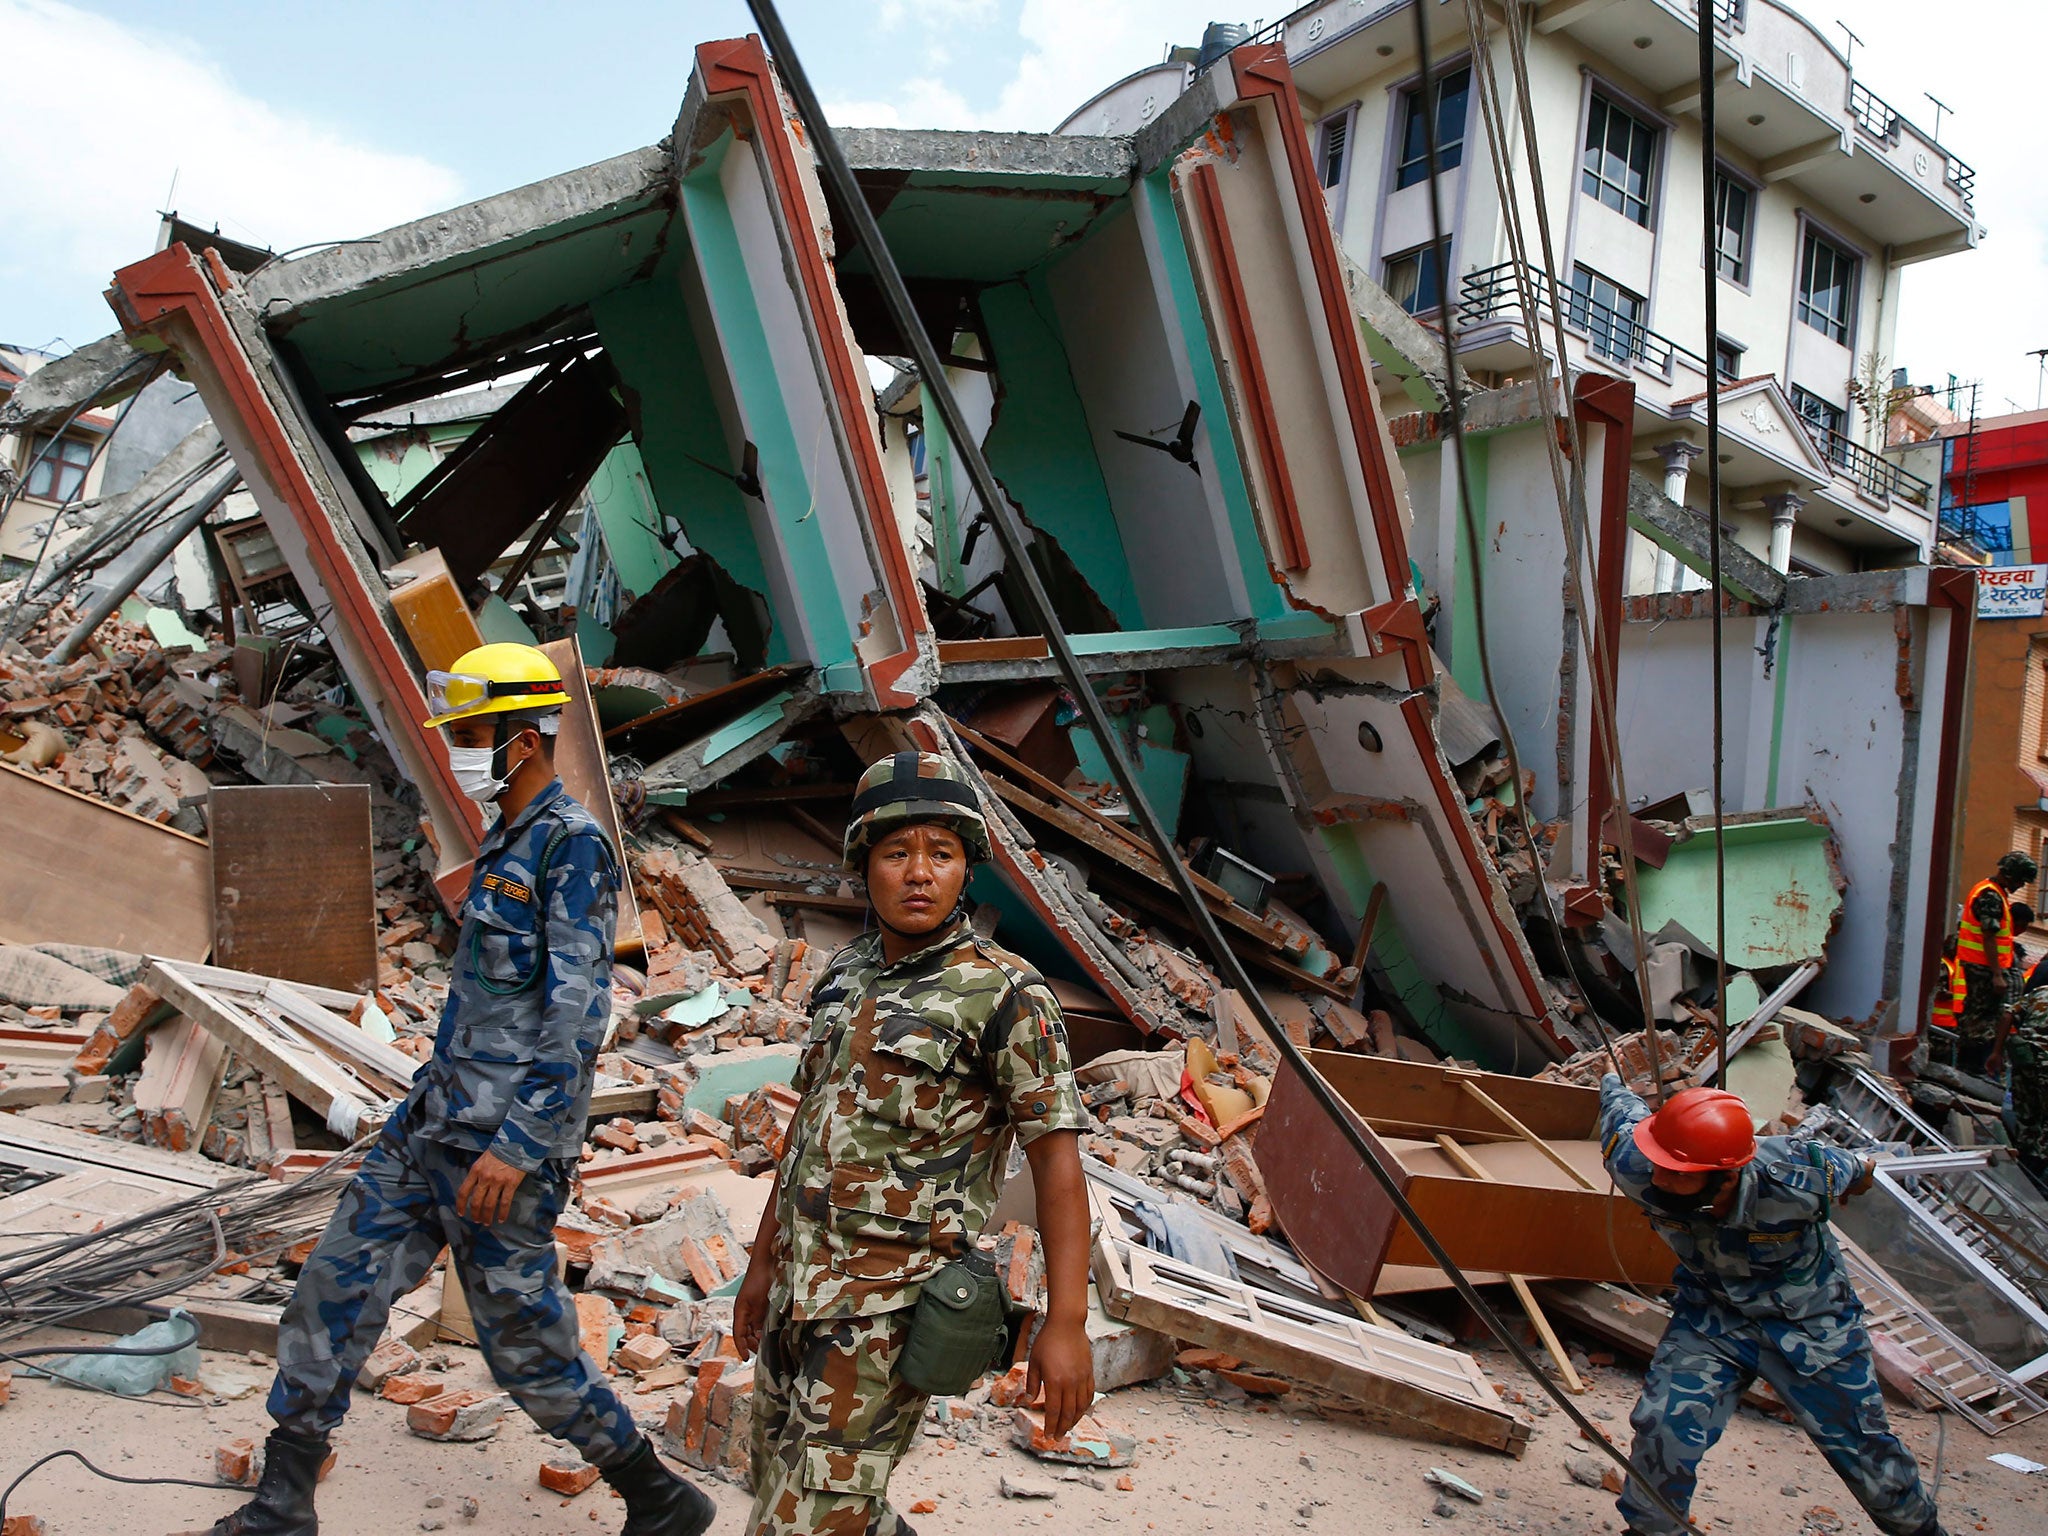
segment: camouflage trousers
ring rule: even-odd
[[[1977,1041],[1990,1042],[1994,1037],[2000,1016],[2011,1000],[2011,985],[2008,973],[1993,967],[1968,964],[1963,966],[1965,980],[1965,995],[1957,1023],[1957,1033],[1962,1043]]]
[[[1630,1422],[1635,1435],[1630,1457],[1633,1472],[1616,1504],[1628,1528],[1645,1536],[1676,1536],[1684,1530],[1648,1500],[1642,1484],[1654,1486],[1678,1511],[1689,1512],[1700,1461],[1720,1437],[1742,1394],[1761,1375],[1881,1530],[1893,1536],[1912,1536],[1932,1526],[1936,1507],[1922,1485],[1913,1455],[1889,1428],[1867,1334],[1856,1325],[1858,1347],[1837,1363],[1805,1376],[1751,1330],[1710,1336],[1675,1317],[1656,1349]]]
[[[482,1351],[494,1378],[540,1426],[599,1466],[616,1462],[639,1437],[630,1413],[582,1348],[575,1305],[558,1276],[553,1228],[568,1194],[568,1170],[548,1161],[520,1182],[507,1220],[484,1227],[456,1215],[456,1195],[478,1153],[419,1138],[386,1135],[369,1152],[302,1271],[280,1325],[277,1372],[267,1408],[280,1427],[302,1435],[325,1436],[342,1422],[361,1365],[382,1335],[392,1301],[421,1282],[445,1245],[468,1301]]]
[[[752,1448],[755,1499],[746,1529],[747,1536],[914,1536],[912,1529],[888,1504],[885,1491],[895,1465],[918,1436],[928,1399],[897,1379],[896,1368],[914,1311],[900,1310],[874,1317],[781,1323],[765,1331],[756,1362]]]

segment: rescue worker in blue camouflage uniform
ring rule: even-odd
[[[885,1499],[892,1468],[918,1437],[928,1399],[900,1369],[924,1352],[913,1322],[928,1280],[970,1251],[990,1218],[1012,1138],[1022,1144],[1032,1172],[1048,1285],[1047,1312],[1030,1354],[1026,1396],[1043,1389],[1046,1432],[1063,1436],[1093,1402],[1093,1370],[1086,1329],[1090,1220],[1077,1143],[1083,1119],[1058,1004],[1028,964],[979,937],[967,921],[962,896],[972,865],[992,855],[976,791],[952,761],[907,750],[873,764],[859,781],[842,852],[847,869],[864,875],[876,927],[836,955],[812,991],[812,1018],[794,1085],[800,1099],[735,1310],[736,1343],[756,1358],[752,1445],[755,1497],[746,1536],[906,1536],[911,1530]],[[967,1381],[993,1360],[987,1338],[952,1359]]]
[[[575,1305],[558,1277],[554,1233],[583,1141],[594,1062],[608,1026],[619,860],[600,824],[554,777],[552,744],[567,697],[556,666],[531,646],[493,643],[464,653],[450,673],[430,673],[431,726],[446,728],[453,772],[465,795],[498,811],[477,855],[458,934],[453,978],[431,1057],[365,1159],[303,1270],[281,1323],[265,1467],[254,1499],[213,1526],[214,1536],[317,1536],[314,1485],[360,1368],[383,1332],[392,1300],[420,1283],[446,1245],[493,1378],[548,1432],[574,1446],[625,1499],[627,1536],[699,1536],[715,1512],[708,1496],[664,1467],[597,1365],[582,1351]]]
[[[1640,1207],[1678,1259],[1671,1321],[1655,1351],[1633,1414],[1632,1473],[1617,1503],[1629,1532],[1642,1536],[1677,1536],[1683,1529],[1646,1496],[1651,1487],[1678,1511],[1688,1512],[1700,1464],[1755,1377],[1763,1376],[1880,1529],[1890,1536],[1943,1536],[1933,1501],[1922,1485],[1913,1455],[1889,1428],[1862,1311],[1828,1222],[1834,1204],[1868,1188],[1873,1166],[1860,1156],[1815,1142],[1755,1137],[1748,1108],[1737,1096],[1709,1088],[1684,1089],[1655,1111],[1612,1073],[1603,1079],[1600,1132],[1604,1162],[1617,1187]]]

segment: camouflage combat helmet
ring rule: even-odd
[[[843,864],[851,873],[864,873],[867,852],[878,839],[899,827],[932,821],[951,828],[963,839],[970,862],[987,862],[992,857],[989,833],[975,792],[958,765],[937,754],[902,751],[876,761],[863,774],[857,786],[844,839]]]
[[[2004,854],[1998,861],[1997,872],[2002,881],[2016,887],[2032,883],[2037,878],[2038,870],[2035,860],[2025,853],[2015,851]]]

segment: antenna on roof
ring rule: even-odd
[[[1853,74],[1853,58],[1855,47],[1864,41],[1843,22],[1838,19],[1833,23],[1843,31],[1849,40],[1849,45],[1845,62]]]
[[[1922,93],[1934,106],[1936,111],[1933,135],[1936,142],[1940,143],[1942,114],[1955,110],[1929,92]]]

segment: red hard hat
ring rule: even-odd
[[[1753,1159],[1756,1149],[1752,1117],[1746,1104],[1735,1094],[1709,1088],[1691,1088],[1673,1095],[1656,1112],[1636,1124],[1633,1135],[1636,1145],[1653,1163],[1666,1170],[1680,1172],[1705,1172],[1737,1169]]]

